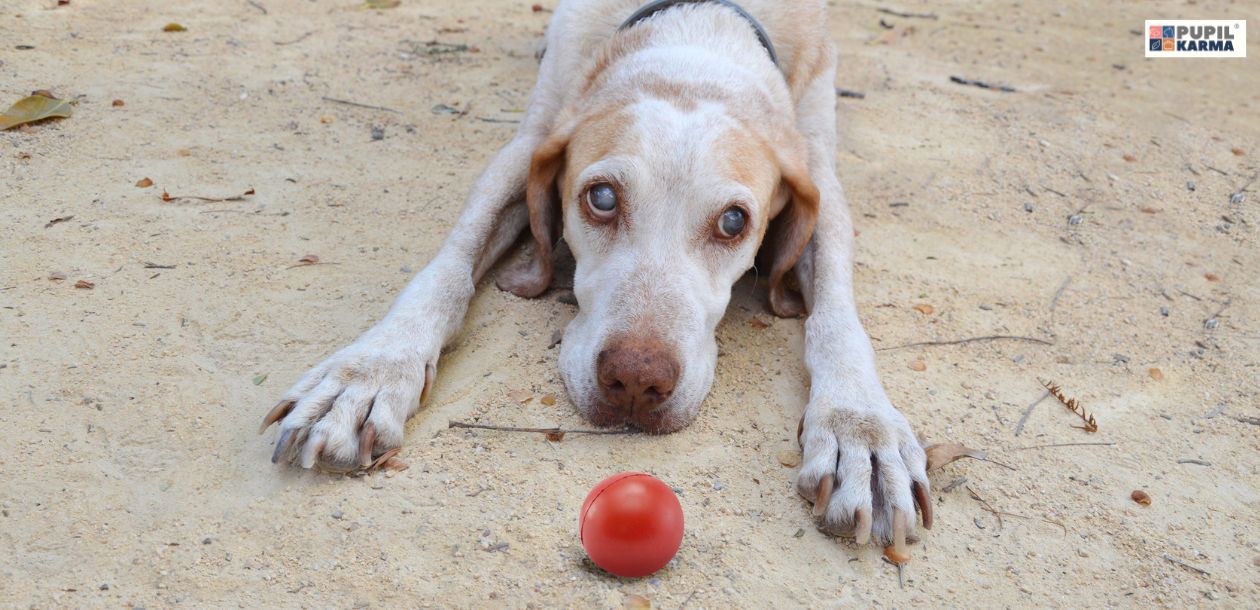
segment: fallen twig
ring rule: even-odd
[[[315,33],[315,31],[308,31],[297,38],[293,40],[289,41],[274,41],[273,44],[277,46],[284,46],[296,44],[304,40],[309,37]]]
[[[476,115],[475,119],[483,122],[492,123],[496,123],[515,124],[520,123],[520,120],[512,119],[501,119],[489,117],[477,116]]]
[[[607,430],[603,429],[565,429],[557,427],[545,428],[537,428],[502,426],[466,422],[450,420],[447,428],[483,429],[501,431],[552,434],[586,434],[605,435],[636,434],[636,430],[627,428]]]
[[[990,83],[978,80],[964,78],[957,76],[950,76],[950,81],[958,84],[975,86],[980,88],[1005,92],[1016,92],[1015,88],[1009,86]]]
[[[149,262],[145,262],[142,266],[146,269],[175,269],[177,265],[167,265],[157,264]]]
[[[324,96],[321,98],[325,101],[363,108],[384,111],[398,114],[402,114],[398,110],[386,107],[367,104]]]
[[[1209,467],[1211,466],[1211,463],[1202,460],[1196,459],[1181,459],[1177,460],[1177,464],[1191,464]]]
[[[918,13],[906,12],[888,8],[880,7],[876,9],[878,12],[895,16],[906,18],[918,18],[936,20],[940,17],[933,13]]]
[[[267,15],[269,14],[268,10],[263,6],[254,0],[247,0],[247,3],[261,12],[262,14]]]
[[[836,87],[835,90],[838,97],[844,98],[863,99],[866,97],[865,93]]]
[[[171,195],[164,190],[161,195],[162,202],[170,202],[182,199],[188,199],[209,202],[219,202],[242,201],[247,197],[255,194],[255,189],[251,188],[241,194],[233,196],[220,198],[199,196],[191,196],[185,195],[181,196]]]
[[[1118,443],[1112,442],[1082,442],[1080,443],[1065,443],[1038,445],[1032,446],[1013,448],[1012,451],[1060,447],[1087,446],[1113,446]]]
[[[1002,511],[996,509],[968,486],[965,487],[973,499],[980,503],[982,509],[995,515],[998,521],[999,528],[1003,528],[1002,515],[1025,519],[1033,519],[1040,520],[1046,523],[1060,527],[1063,531],[1065,537],[1068,532],[1065,524],[1041,517],[1035,517]]]
[[[1165,552],[1162,556],[1165,560],[1205,576],[1212,576],[1209,572],[1200,568],[1191,565],[1173,557]]]
[[[1073,277],[1068,276],[1062,283],[1056,291],[1050,303],[1048,308],[1050,311],[1054,311],[1062,294],[1070,282]]]
[[[1018,436],[1021,432],[1032,411],[1035,406],[1050,396],[1050,393],[1047,391],[1025,409],[1014,430],[1014,436]]]
[[[987,336],[973,337],[954,340],[938,341],[930,341],[916,342],[894,346],[877,348],[876,351],[886,351],[921,346],[930,346],[953,345],[996,340],[1012,340],[1032,342],[1048,345],[1053,345],[1052,342],[1033,337],[1008,335],[989,335]]]

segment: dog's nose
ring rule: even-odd
[[[597,367],[598,378],[605,400],[630,415],[646,413],[655,409],[668,399],[675,387],[680,373],[680,367],[677,360],[663,342],[654,338],[625,337],[613,340],[597,355]]]

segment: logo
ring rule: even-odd
[[[1151,58],[1178,57],[1246,57],[1246,20],[1146,20],[1146,46],[1145,57]]]

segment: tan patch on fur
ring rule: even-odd
[[[823,424],[823,430],[834,430],[839,437],[854,440],[868,448],[874,448],[886,446],[891,440],[885,434],[886,425],[874,415],[859,414],[848,411],[840,410],[829,413],[826,420]]]

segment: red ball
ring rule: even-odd
[[[581,509],[579,527],[581,541],[592,561],[607,572],[624,577],[640,577],[653,573],[667,564],[677,552],[682,541],[684,522],[681,504],[671,488],[651,475],[625,471],[607,478],[594,487],[585,500]]]

